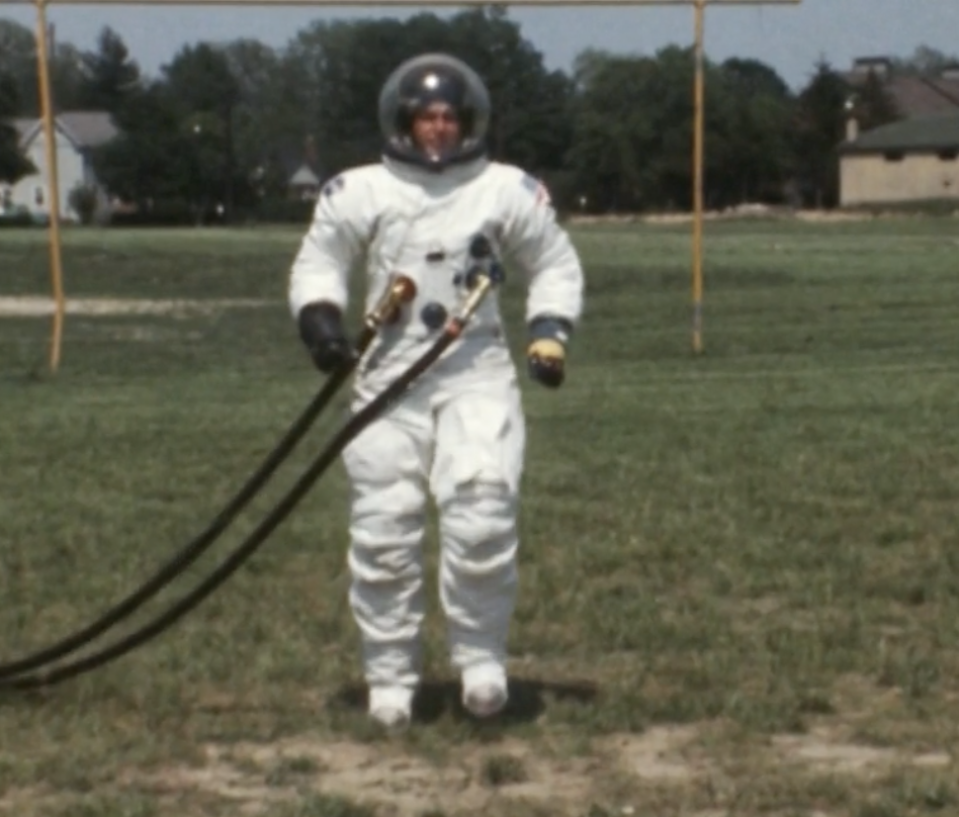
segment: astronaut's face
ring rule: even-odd
[[[412,137],[416,145],[432,159],[437,159],[457,147],[461,139],[461,127],[455,110],[447,104],[438,102],[431,104],[417,113],[414,119],[412,129]]]

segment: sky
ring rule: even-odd
[[[811,75],[818,60],[825,58],[837,69],[846,69],[857,56],[909,56],[922,44],[952,54],[959,54],[959,0],[805,0],[799,5],[708,7],[705,42],[708,58],[719,61],[731,56],[756,58],[775,68],[791,87],[799,89]],[[153,76],[184,44],[252,37],[274,47],[282,47],[301,29],[314,20],[407,16],[427,9],[446,16],[466,6],[437,9],[382,7],[229,7],[58,5],[54,0],[47,13],[60,41],[69,41],[83,50],[92,50],[101,27],[109,26],[120,34],[141,68]],[[693,8],[656,6],[535,8],[513,6],[508,16],[520,24],[523,34],[542,53],[548,68],[569,71],[577,54],[590,47],[622,54],[649,54],[670,43],[690,44],[693,37]],[[0,16],[33,27],[36,18],[32,6],[0,0]]]

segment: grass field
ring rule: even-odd
[[[501,815],[508,817],[791,815],[886,817],[959,812],[959,222],[943,219],[826,224],[756,221],[708,225],[703,357],[690,355],[688,229],[634,225],[574,229],[588,272],[587,310],[573,349],[568,384],[557,394],[523,383],[530,433],[522,522],[521,596],[511,641],[512,705],[500,723],[478,726],[459,712],[433,593],[424,690],[415,727],[399,740],[379,737],[365,723],[354,629],[345,602],[346,483],[336,467],[253,560],[205,604],[163,636],[112,665],[42,693],[0,692],[0,812],[23,817],[129,817],[223,815],[310,817]],[[66,285],[71,298],[192,299],[171,313],[68,315],[61,372],[45,374],[49,319],[0,312],[0,663],[21,656],[84,624],[142,580],[206,523],[256,466],[318,387],[285,306],[286,271],[300,236],[294,230],[239,232],[67,232]],[[342,419],[343,399],[213,552],[135,619],[140,624],[204,574],[256,524]],[[44,234],[0,232],[0,296],[44,295],[49,288]],[[523,292],[515,281],[504,302],[512,326],[519,329]]]

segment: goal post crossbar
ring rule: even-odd
[[[37,10],[36,40],[41,108],[46,151],[48,200],[51,204],[49,223],[50,236],[49,241],[52,293],[55,304],[49,362],[51,371],[56,372],[60,363],[65,307],[60,232],[60,195],[58,178],[53,107],[51,95],[47,41],[47,6],[105,5],[116,6],[203,6],[214,7],[259,6],[301,6],[398,8],[403,7],[453,7],[499,5],[549,8],[585,6],[626,7],[635,6],[690,7],[694,10],[694,47],[695,61],[694,100],[692,282],[692,346],[695,353],[702,352],[702,284],[703,270],[705,57],[704,50],[705,12],[708,7],[799,6],[804,0],[513,0],[501,4],[467,0],[0,0],[0,5],[33,5]]]
[[[85,5],[142,6],[179,6],[184,5],[203,6],[319,6],[348,8],[353,7],[455,7],[492,5],[538,7],[579,6],[659,6],[687,7],[699,5],[708,6],[736,6],[799,5],[803,0],[511,0],[505,3],[483,3],[478,0],[406,0],[0,0],[0,4],[21,5],[70,6]]]

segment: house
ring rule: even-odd
[[[937,77],[896,76],[890,60],[882,57],[869,57],[856,60],[851,71],[844,76],[853,88],[865,82],[870,73],[881,80],[901,116],[901,120],[862,133],[853,113],[847,120],[846,140],[839,146],[840,180],[840,205],[845,206],[930,200],[953,199],[959,204],[959,66],[946,66]]]
[[[853,124],[847,139],[840,147],[841,206],[929,200],[954,199],[959,208],[959,107],[953,112],[916,117],[902,120],[859,134]]]
[[[304,163],[291,176],[288,181],[288,193],[291,199],[298,201],[316,201],[321,185],[319,177],[308,164]]]
[[[62,112],[54,119],[59,189],[60,194],[59,213],[64,220],[78,220],[79,216],[72,208],[69,201],[71,191],[80,186],[91,186],[99,190],[91,162],[91,150],[106,143],[119,134],[108,113],[97,111]],[[21,149],[38,171],[21,179],[13,185],[0,185],[0,206],[5,211],[25,210],[38,217],[49,215],[51,207],[48,197],[48,171],[45,134],[42,119],[17,119],[12,122],[18,133]],[[101,206],[107,205],[105,195],[100,191]]]

